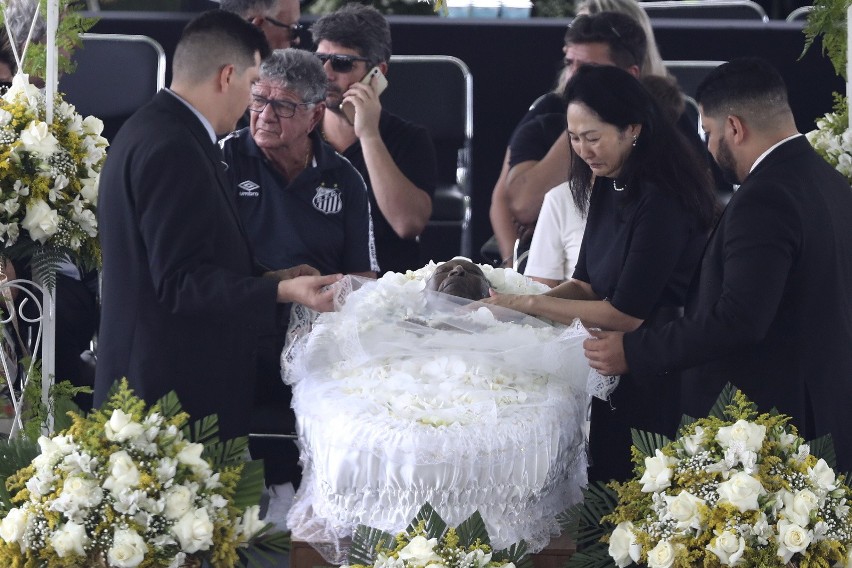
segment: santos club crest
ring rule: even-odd
[[[312,201],[313,207],[324,214],[334,214],[339,213],[342,209],[342,200],[339,189],[335,188],[329,188],[320,186],[316,188],[316,194]]]

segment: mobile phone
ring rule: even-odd
[[[375,84],[373,88],[377,96],[381,94],[385,89],[387,87],[388,83],[386,78],[378,66],[374,66],[361,80],[360,83],[367,85],[371,85],[371,81],[375,76],[376,78]],[[341,108],[344,114],[350,123],[354,123],[355,113],[355,106],[350,102],[347,101],[342,103]]]

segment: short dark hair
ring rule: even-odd
[[[600,12],[596,14],[578,16],[571,22],[566,31],[564,40],[566,44],[577,44],[602,43],[607,45],[612,59],[616,66],[625,69],[635,65],[641,70],[646,57],[648,40],[645,33],[640,24],[628,15],[617,12]]]
[[[776,124],[780,115],[789,115],[791,111],[788,100],[787,89],[783,79],[777,70],[765,60],[757,57],[749,57],[735,59],[721,65],[709,73],[699,85],[696,91],[696,100],[702,106],[703,114],[712,117],[718,117],[724,115],[736,115],[758,127],[771,127]]]
[[[383,15],[371,6],[355,3],[349,3],[335,12],[323,16],[311,26],[312,37],[315,45],[324,40],[342,45],[347,48],[356,50],[360,56],[368,59],[371,65],[389,61],[392,53],[392,45],[389,25]]]
[[[699,155],[694,147],[668,118],[653,97],[633,75],[617,67],[586,65],[578,69],[566,86],[563,98],[564,104],[582,103],[598,116],[603,122],[614,126],[622,132],[632,124],[641,124],[641,131],[619,174],[619,183],[626,187],[625,198],[632,199],[631,187],[639,180],[652,182],[665,192],[673,196],[689,211],[695,213],[708,229],[715,215],[715,197],[712,190],[707,164]],[[569,181],[575,204],[583,213],[587,210],[592,188],[592,171],[570,145],[571,165]]]
[[[277,0],[221,0],[220,5],[220,9],[236,14],[245,19],[252,11],[267,12],[272,8]]]
[[[261,60],[269,55],[270,49],[262,31],[233,13],[221,10],[212,10],[203,13],[188,23],[184,29],[175,51],[173,62],[173,74],[180,79],[195,83],[205,79],[220,70],[224,65],[233,64],[239,73],[256,64],[255,55],[259,53]]]

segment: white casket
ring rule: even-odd
[[[452,527],[479,509],[493,544],[498,550],[525,539],[533,553],[543,548],[558,530],[555,515],[580,500],[586,476],[584,425],[588,403],[589,369],[580,344],[588,335],[578,322],[571,326],[553,325],[522,314],[424,290],[425,282],[436,266],[431,264],[407,275],[390,273],[376,281],[347,278],[341,283],[341,308],[318,317],[310,334],[295,341],[285,356],[285,380],[292,385],[304,475],[287,521],[294,538],[312,543],[331,562],[342,563],[347,552],[340,544],[360,523],[394,533],[403,530],[427,500]],[[512,271],[482,267],[497,292],[536,293],[548,289]]]

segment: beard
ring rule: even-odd
[[[720,139],[715,159],[719,167],[725,181],[733,185],[737,185],[741,183],[736,172],[737,166],[736,160],[731,151],[730,147],[724,139]]]
[[[342,102],[342,91],[341,91],[335,87],[329,86],[327,89],[326,99],[325,100],[327,109],[337,114],[342,114],[341,106]]]

